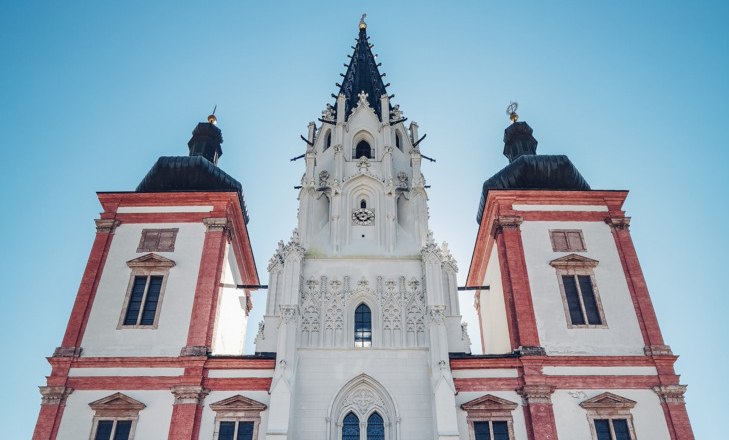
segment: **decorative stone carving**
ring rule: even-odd
[[[172,260],[153,253],[150,253],[128,261],[126,262],[127,266],[131,268],[172,268],[177,264]]]
[[[374,224],[375,214],[373,209],[361,208],[352,210],[352,218],[353,224],[363,226],[370,226]]]
[[[301,298],[301,329],[303,332],[314,333],[318,333],[320,329],[320,299],[319,282],[312,278],[306,282],[306,288],[302,291]]]
[[[673,356],[672,350],[671,350],[670,346],[666,345],[653,345],[644,347],[644,352],[646,356]]]
[[[617,230],[629,230],[630,223],[631,217],[623,216],[625,217],[609,217],[605,219],[605,223],[607,223],[612,229]]]
[[[363,91],[362,91],[357,95],[359,99],[357,105],[358,109],[361,105],[365,108],[369,107],[368,99],[368,94]]]
[[[330,185],[329,184],[328,180],[330,176],[329,172],[326,170],[322,170],[319,174],[319,180],[318,184],[319,188],[326,188]]]
[[[605,392],[579,403],[581,407],[589,410],[594,410],[598,411],[610,409],[631,409],[637,405],[635,401],[625,398],[609,392]],[[576,392],[583,395],[586,393],[580,392]]]
[[[384,408],[384,403],[381,398],[374,393],[373,390],[365,386],[361,386],[351,391],[344,401],[342,406],[347,407],[351,406],[356,408],[360,413],[364,414],[373,408]]]
[[[435,305],[429,307],[429,313],[431,322],[437,325],[443,325],[445,317],[445,305]]]
[[[457,263],[455,259],[451,253],[447,242],[443,241],[441,248],[441,252],[443,263],[444,268],[449,269],[456,273],[458,272],[458,267]]]
[[[395,280],[387,280],[384,284],[381,294],[381,298],[383,318],[383,330],[401,330],[402,326],[401,311],[401,301]],[[377,278],[380,280],[383,278],[379,277]]]
[[[175,404],[202,404],[205,398],[210,391],[201,386],[193,385],[179,385],[171,388],[171,391],[175,398]]]
[[[397,104],[393,106],[391,111],[390,112],[391,117],[393,121],[396,121],[402,119],[403,115],[403,113],[400,109],[400,108],[399,104]]]
[[[330,121],[333,121],[335,118],[335,111],[334,107],[330,104],[327,103],[326,108],[321,112],[322,116],[322,119]]]
[[[398,184],[397,185],[397,189],[403,191],[407,191],[409,188],[409,181],[408,174],[403,171],[401,171],[397,173]]]
[[[39,390],[42,397],[42,405],[64,405],[67,398],[74,390],[71,388],[60,386],[40,386]]]
[[[467,349],[471,347],[471,342],[470,337],[468,333],[468,323],[462,321],[461,326],[461,339],[464,343],[464,345]],[[470,348],[469,351],[470,353]]]
[[[265,321],[263,318],[258,324],[258,330],[257,334],[255,338],[255,342],[257,345],[259,341],[261,341],[265,340]]]
[[[517,391],[523,398],[523,405],[538,404],[551,404],[551,395],[554,391],[556,389],[552,386],[544,384],[534,384],[530,385],[525,385]]]
[[[83,350],[81,347],[58,347],[54,350],[53,357],[76,357],[80,356]]]
[[[369,160],[366,156],[361,156],[358,160],[356,165],[358,170],[358,172],[363,174],[365,173],[369,174],[369,169],[371,166],[371,164]]]
[[[669,404],[685,404],[684,395],[686,391],[687,387],[686,385],[662,385],[660,386],[653,387],[654,392],[658,395],[662,403]]]
[[[180,356],[187,357],[194,357],[207,356],[208,350],[208,346],[186,346],[181,349]]]
[[[406,324],[406,331],[414,336],[416,338],[408,343],[411,345],[417,345],[420,338],[423,335],[425,327],[424,323],[425,307],[425,301],[424,292],[420,288],[420,282],[414,279],[413,279],[407,283],[407,301]]]
[[[519,216],[500,216],[495,218],[492,226],[491,233],[494,237],[501,233],[505,230],[519,230],[520,226],[523,221],[523,218]]]
[[[557,269],[582,268],[595,268],[599,263],[599,261],[573,253],[553,260],[548,263],[552,266]]]
[[[213,232],[220,231],[227,232],[230,228],[229,222],[227,218],[206,218],[202,220],[206,228],[207,232]]]
[[[95,221],[97,233],[113,233],[118,225],[121,223],[119,220],[111,219],[96,219]]]
[[[295,321],[298,307],[297,305],[279,305],[279,309],[280,315],[282,319],[281,324],[290,324]]]

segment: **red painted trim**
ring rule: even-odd
[[[183,377],[179,376],[88,376],[86,377],[68,377],[67,385],[75,390],[169,390],[174,386],[182,384],[189,385],[200,384],[199,380],[192,376]],[[202,378],[203,387],[212,390],[269,390],[273,378],[248,377],[250,378]]]
[[[64,403],[57,405],[41,405],[37,421],[32,438],[32,440],[56,440],[57,434],[65,407]]]
[[[548,356],[538,358],[543,366],[586,366],[615,367],[640,366],[655,366],[660,374],[672,374],[673,370],[670,366],[676,361],[677,356],[666,356],[659,359],[646,356]],[[516,368],[521,367],[523,358],[477,358],[467,359],[454,359],[450,360],[451,370],[479,369],[493,369]]]
[[[694,440],[694,436],[686,408],[684,403],[668,403],[662,402],[661,404],[667,424],[671,440]]]
[[[659,384],[659,378],[655,376],[637,376],[598,375],[594,376],[542,376],[541,380],[545,383],[560,389],[649,389]],[[484,391],[513,391],[519,387],[521,381],[517,378],[455,378],[454,383],[458,392]]]
[[[194,403],[190,403],[188,404],[174,404],[173,409],[168,438],[168,440],[191,440],[197,438],[194,434],[195,432],[195,426],[197,423],[199,429],[199,419],[202,406]]]
[[[586,221],[603,222],[607,213],[606,211],[523,211],[514,210],[526,221]]]
[[[205,388],[216,391],[231,390],[250,390],[269,391],[272,382],[272,378],[206,378],[203,382]]]

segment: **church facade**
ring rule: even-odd
[[[299,201],[298,226],[287,241],[281,241],[268,264],[268,285],[261,285],[248,234],[248,217],[241,184],[218,167],[223,137],[213,115],[194,129],[187,157],[161,157],[134,191],[98,193],[103,212],[96,222],[96,236],[61,346],[48,358],[52,368],[45,385],[33,440],[264,440],[572,440],[694,439],[683,399],[685,390],[673,368],[677,358],[664,342],[629,232],[630,219],[622,209],[628,192],[593,190],[566,156],[537,155],[532,129],[512,111],[512,123],[505,131],[504,152],[511,163],[485,182],[477,218],[480,226],[465,287],[457,284],[458,267],[446,244],[437,244],[428,225],[427,187],[421,169],[419,125],[406,119],[387,93],[362,20],[357,41],[336,100],[323,111],[319,124],[309,123]],[[253,290],[268,288],[264,317],[258,325],[254,354],[243,353]],[[476,340],[484,354],[472,354],[469,333],[460,313],[459,290],[473,290],[479,321]]]

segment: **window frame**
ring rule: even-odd
[[[253,430],[252,439],[257,440],[258,436],[261,419],[260,413],[268,407],[264,404],[241,395],[235,395],[226,399],[209,405],[211,409],[215,412],[213,440],[218,440],[221,422],[236,422],[236,429],[234,435],[234,439],[237,432],[240,422],[253,422]]]
[[[637,440],[634,428],[633,421],[632,410],[636,404],[635,401],[607,392],[605,392],[580,403],[581,407],[586,410],[586,415],[590,428],[592,440],[598,440],[595,420],[609,420],[611,440],[615,440],[613,420],[626,420],[630,440]]]
[[[564,257],[556,259],[550,262],[550,265],[556,269],[556,273],[564,310],[566,322],[569,329],[609,329],[593,269],[598,265],[599,261],[575,254],[571,254]],[[569,276],[574,277],[581,311],[585,324],[574,324],[570,313],[568,300],[564,284],[563,276]],[[584,298],[579,281],[579,276],[585,276],[589,277],[597,310],[598,315],[600,319],[600,324],[590,324],[584,302]]]
[[[169,259],[153,254],[148,254],[141,257],[128,261],[127,264],[131,270],[130,276],[121,311],[117,327],[118,330],[125,329],[157,329],[158,327],[166,286],[169,276],[170,269],[175,266],[175,262]],[[127,325],[124,323],[133,293],[136,277],[147,277],[142,303],[137,320],[138,323],[141,318],[149,289],[150,280],[152,276],[161,276],[162,278],[154,319],[152,324],[141,324]]]
[[[584,235],[582,230],[578,229],[550,229],[549,232],[551,245],[554,252],[586,252],[587,250]],[[571,247],[567,234],[569,233],[575,233],[579,234],[581,245],[579,249]],[[566,247],[561,247],[557,246],[554,235],[560,233],[565,234],[565,239]]]
[[[467,412],[466,418],[470,440],[476,440],[475,433],[475,422],[485,422],[489,423],[489,429],[491,434],[493,434],[493,422],[506,422],[509,440],[515,440],[513,421],[513,412],[519,404],[488,394],[470,401],[461,405],[461,409]]]
[[[362,301],[354,308],[353,319],[353,325],[354,323],[353,331],[354,339],[353,337],[354,347],[359,349],[362,348],[371,348],[373,345],[373,324],[372,309],[366,302]],[[369,314],[369,338],[365,339],[364,335],[362,340],[358,342],[358,334],[366,334],[368,331],[358,331],[357,328],[358,321],[357,319],[358,311],[362,306],[366,307]]]
[[[92,420],[92,427],[89,440],[95,440],[96,435],[98,430],[99,422],[104,421],[112,421],[113,425],[110,440],[113,440],[118,421],[131,421],[131,425],[128,438],[127,440],[134,440],[136,428],[139,416],[139,412],[144,409],[146,405],[119,392],[93,402],[89,403],[89,407],[94,411],[94,416]]]
[[[137,253],[146,252],[174,252],[177,234],[179,232],[179,228],[164,228],[162,229],[143,229],[141,233],[140,241],[136,251]],[[172,238],[171,245],[169,248],[161,249],[160,246],[161,237],[163,232],[172,232]],[[146,235],[154,233],[159,234],[157,238],[155,246],[145,247]]]

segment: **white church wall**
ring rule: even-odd
[[[565,355],[642,355],[644,344],[625,276],[610,228],[602,222],[586,222],[524,221],[521,226],[526,262],[540,339],[548,354]],[[578,254],[600,261],[594,271],[595,282],[604,313],[607,326],[603,328],[568,328],[563,302],[556,270],[548,263],[571,252],[553,252],[549,229],[582,229],[587,251]]]
[[[487,264],[487,268],[482,285],[490,286],[489,290],[481,290],[479,299],[480,309],[480,320],[483,342],[483,354],[497,354],[508,353],[512,351],[509,334],[502,280],[497,248],[494,244]]]
[[[586,410],[578,405],[583,401],[601,394],[606,391],[637,402],[634,408],[630,411],[637,439],[670,439],[665,417],[658,396],[651,390],[617,389],[604,390],[586,389],[572,389],[570,390],[556,390],[552,396],[553,409],[558,434],[560,438],[569,439],[588,439],[592,438]]]
[[[173,409],[174,398],[170,390],[92,390],[74,390],[67,400],[56,440],[79,440],[89,439],[92,431],[94,412],[89,406],[90,403],[118,392],[122,393],[146,405],[140,412],[135,431],[135,439],[162,439],[167,438]]]
[[[82,343],[84,356],[177,356],[186,342],[205,232],[204,225],[196,223],[155,223],[151,224],[121,224],[116,230],[100,280]],[[118,328],[130,280],[131,271],[126,262],[149,252],[136,253],[142,231],[146,229],[179,228],[174,252],[157,252],[161,256],[174,260],[176,265],[170,269],[161,302],[157,328],[151,329]]]
[[[230,243],[226,248],[226,254],[221,281],[225,287],[220,287],[218,306],[215,325],[212,353],[216,355],[243,355],[248,319],[246,290],[236,288],[235,286],[242,283],[235,254]]]

